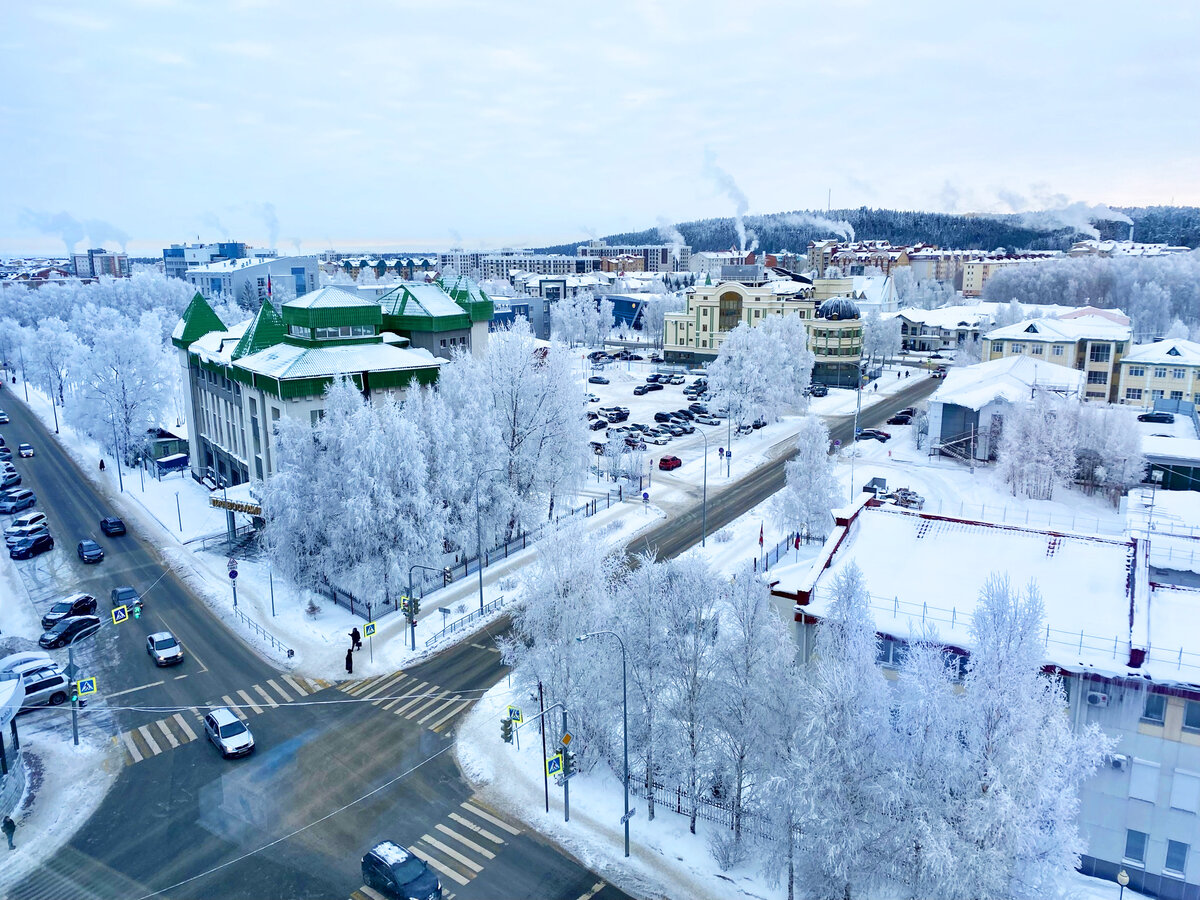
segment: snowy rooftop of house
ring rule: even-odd
[[[316,262],[316,257],[275,257],[262,259],[258,258],[251,258],[231,259],[209,263],[186,270],[188,275],[199,274],[223,274],[252,266],[279,264],[289,261]]]
[[[226,331],[214,331],[204,335],[192,343],[188,348],[189,352],[196,353],[200,358],[210,362],[228,364],[231,360],[231,354],[245,332],[255,320],[249,319],[233,326]]]
[[[1168,464],[1175,463],[1190,467],[1200,466],[1200,439],[1176,437],[1165,437],[1152,434],[1144,436],[1141,442],[1143,455],[1151,462]],[[1191,424],[1188,420],[1188,427],[1191,428]],[[1200,526],[1200,518],[1196,522]]]
[[[949,370],[942,384],[930,398],[931,402],[941,402],[978,410],[998,399],[1013,402],[1030,399],[1035,385],[1040,388],[1066,394],[1076,394],[1082,390],[1085,378],[1083,372],[1063,366],[1037,361],[1024,355],[1001,358],[965,367],[954,367]]]
[[[919,637],[925,624],[935,626],[940,642],[969,650],[973,642],[969,627],[981,587],[992,572],[1006,573],[1016,590],[1035,581],[1044,602],[1048,661],[1069,669],[1088,668],[1119,675],[1147,671],[1127,669],[1131,603],[1135,608],[1132,645],[1145,648],[1152,637],[1146,605],[1159,609],[1155,601],[1147,599],[1146,581],[1135,578],[1135,542],[945,518],[868,504],[833,533],[810,571],[785,576],[775,591],[809,597],[809,603],[797,609],[821,619],[829,608],[833,575],[853,562],[863,571],[877,630],[900,640]],[[1148,658],[1162,679],[1200,682],[1200,653],[1193,669],[1176,670],[1180,636],[1198,634],[1200,607],[1200,601],[1188,609],[1181,603],[1171,604],[1175,658],[1152,652]]]
[[[1057,316],[1060,320],[1068,320],[1085,316],[1097,316],[1108,319],[1118,324],[1127,325],[1131,324],[1131,320],[1119,308],[1105,309],[1090,306],[1085,306]]]
[[[1154,343],[1138,346],[1122,358],[1122,364],[1133,363],[1158,364],[1168,365],[1173,364],[1200,365],[1200,343],[1179,339],[1166,339]]]
[[[314,378],[371,371],[395,371],[427,368],[440,365],[442,361],[423,349],[405,348],[386,343],[373,343],[324,347],[299,346],[287,343],[282,343],[238,359],[238,366],[257,373],[278,379]]]
[[[1101,316],[1086,315],[1071,319],[1055,319],[1051,318],[1031,319],[992,330],[987,335],[988,339],[1000,339],[1055,342],[1086,340],[1129,341],[1131,333],[1129,325],[1121,325]]]
[[[365,299],[359,295],[356,289],[337,286],[327,286],[307,293],[283,304],[286,308],[309,309],[359,307],[377,307],[378,303]]]
[[[912,323],[918,323],[933,327],[947,329],[962,327],[977,327],[989,318],[987,312],[978,306],[955,305],[935,309],[903,308],[893,315],[899,316]]]

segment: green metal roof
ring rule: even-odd
[[[172,342],[177,348],[185,349],[194,341],[213,331],[225,331],[226,327],[221,321],[201,293],[197,292],[192,299],[172,334]]]
[[[231,357],[234,360],[257,352],[279,343],[284,339],[285,330],[282,318],[267,298],[263,304],[255,320],[245,332],[232,352]]]

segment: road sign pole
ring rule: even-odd
[[[548,789],[548,774],[546,770],[546,762],[547,758],[546,753],[545,724],[541,717],[545,713],[544,705],[543,688],[540,679],[538,685],[538,695],[540,712],[539,717],[539,728],[542,738],[544,786],[545,800],[545,809],[547,813],[549,812]]]
[[[237,606],[237,602],[236,581],[234,578],[231,578],[231,582],[233,601],[233,605],[235,609]]]
[[[79,746],[78,721],[77,712],[78,708],[76,696],[77,690],[73,688],[71,701],[72,713],[72,722],[73,742],[75,746]],[[68,667],[71,673],[70,678],[74,680],[73,644],[68,644]]]
[[[564,822],[569,822],[569,778],[564,770],[563,784],[564,792]],[[563,707],[562,711],[563,735],[567,734],[567,709]],[[563,753],[563,758],[565,763],[565,755],[568,751],[564,748]]]
[[[183,530],[182,523],[180,502],[178,490],[175,494],[177,506],[177,515],[179,531],[182,533]]]

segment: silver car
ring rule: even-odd
[[[147,638],[147,651],[157,666],[161,667],[181,663],[184,658],[183,648],[176,638],[167,630],[151,634]]]
[[[204,724],[206,735],[226,759],[249,755],[254,749],[254,740],[248,727],[227,707],[220,707],[213,710],[204,717]]]

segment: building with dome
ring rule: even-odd
[[[855,384],[862,355],[863,343],[863,323],[858,305],[848,297],[834,297],[821,302],[809,327],[809,347],[815,358],[812,382],[834,386],[851,386]]]

